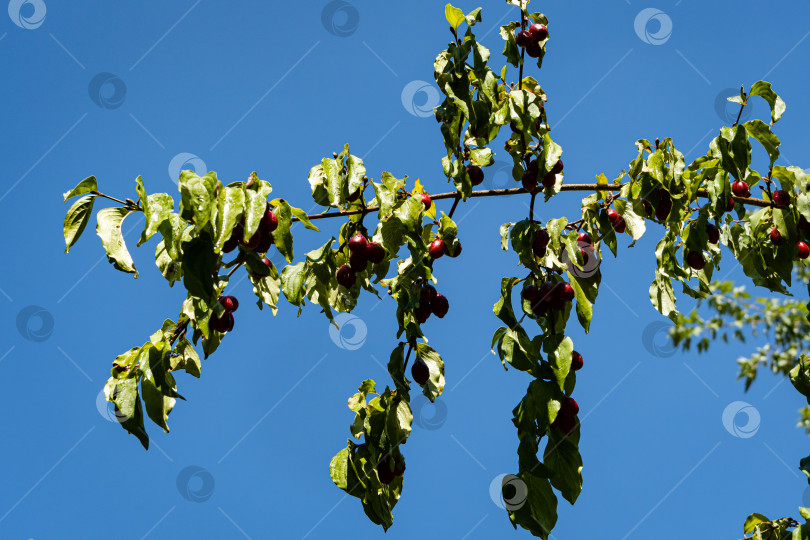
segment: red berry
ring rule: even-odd
[[[369,242],[366,249],[366,254],[368,261],[374,264],[378,264],[384,260],[385,256],[385,249],[379,244],[375,242]]]
[[[702,270],[705,266],[706,262],[702,253],[696,251],[692,251],[686,254],[686,263],[693,269],[698,270]]]
[[[383,484],[388,485],[394,480],[395,476],[394,472],[392,470],[389,455],[387,454],[382,457],[378,463],[376,468],[379,480]]]
[[[609,208],[606,213],[609,221],[613,222],[614,223],[621,217],[615,209]]]
[[[782,237],[777,227],[773,227],[773,228],[770,232],[770,239],[771,243],[777,246],[781,245],[782,243]]]
[[[800,215],[798,224],[798,228],[803,231],[808,232],[810,232],[810,222],[802,215]]]
[[[538,173],[539,171],[539,167],[538,160],[534,159],[535,160],[530,161],[526,170],[531,171]]]
[[[461,253],[462,251],[462,247],[460,241],[457,245],[455,252],[451,254],[449,250],[449,244],[445,243],[444,247],[444,251],[445,255],[450,256],[448,257],[454,258],[458,257]]]
[[[556,286],[556,296],[564,302],[569,302],[573,300],[575,296],[574,290],[570,284],[565,282],[559,282]]]
[[[546,25],[536,23],[529,26],[528,31],[532,39],[536,42],[545,41],[548,37],[548,29]]]
[[[471,181],[472,186],[476,186],[481,184],[484,179],[484,174],[481,168],[475,165],[466,165],[466,171]]]
[[[441,294],[437,293],[435,298],[430,305],[432,313],[438,317],[443,318],[447,313],[449,309],[449,303],[446,297]]]
[[[705,229],[708,237],[708,241],[713,244],[718,244],[720,235],[718,228],[714,224],[708,223]]]
[[[431,207],[432,203],[432,201],[429,194],[427,193],[422,193],[421,198],[421,200],[426,210],[427,210]]]
[[[259,246],[262,239],[261,229],[258,229],[250,238],[246,243],[243,238],[241,242],[240,242],[245,249],[250,250],[256,250]]]
[[[726,211],[726,212],[730,212],[734,209],[735,203],[734,199],[731,197],[730,196],[727,204]]]
[[[592,243],[591,239],[588,233],[586,232],[581,232],[579,233],[578,234],[578,241],[581,242],[588,244]]]
[[[436,289],[432,285],[424,285],[420,292],[420,306],[429,306],[432,301],[436,299],[437,293]]]
[[[555,298],[555,293],[556,291],[554,282],[544,282],[539,289],[539,301],[549,303]]]
[[[802,241],[797,241],[797,247],[798,251],[797,255],[799,259],[807,259],[810,254],[810,247],[806,243]]]
[[[352,270],[356,273],[362,272],[366,269],[368,261],[366,251],[354,251],[349,254],[349,265]]]
[[[749,187],[747,183],[740,180],[736,180],[732,185],[732,191],[735,196],[740,197],[749,197],[750,195]]]
[[[648,216],[652,216],[654,211],[652,206],[650,202],[649,201],[645,199],[641,199],[641,202],[645,212]]]
[[[626,231],[626,223],[623,217],[619,217],[612,225],[613,228],[617,233],[622,234]]]
[[[436,238],[429,246],[428,250],[431,258],[435,260],[443,256],[445,246],[444,241],[440,238]]]
[[[524,172],[521,180],[524,191],[530,192],[534,191],[537,187],[537,173],[529,170]]]
[[[577,424],[576,416],[569,416],[559,413],[552,424],[552,428],[553,427],[558,429],[564,433],[568,434],[572,433],[575,429]]]
[[[278,219],[275,213],[270,209],[268,204],[266,211],[262,218],[260,222],[259,228],[267,232],[273,232],[277,228],[278,224]]]
[[[234,326],[234,317],[231,312],[226,312],[221,317],[217,317],[215,314],[210,317],[209,324],[209,328],[221,333],[225,333],[231,331]]]
[[[517,45],[521,47],[525,47],[534,41],[533,40],[531,34],[526,30],[522,30],[517,33],[516,40]]]
[[[575,399],[570,397],[566,397],[562,402],[561,410],[561,414],[572,417],[577,415],[579,411],[579,406]]]
[[[545,248],[550,241],[550,236],[546,229],[538,229],[535,233],[534,241],[533,244],[535,248]]]
[[[266,257],[262,257],[261,260],[269,270],[273,268],[273,264],[271,260],[270,262],[270,259],[265,256]]]
[[[659,202],[655,212],[655,217],[660,221],[665,221],[669,215],[671,211],[672,207],[672,202],[670,197],[668,193],[664,190],[659,190]]]
[[[556,176],[554,172],[549,172],[542,178],[542,185],[547,188],[552,188],[556,183]]]
[[[541,46],[536,42],[530,42],[525,48],[526,54],[533,58],[537,58],[541,56],[543,52]]]
[[[363,253],[366,251],[368,244],[366,237],[362,234],[358,233],[351,237],[348,243],[348,247],[351,252],[358,252]]]
[[[346,288],[351,288],[355,283],[356,279],[356,275],[354,271],[349,265],[343,264],[345,265],[340,266],[336,272],[336,278],[339,284]]]
[[[543,317],[547,314],[549,304],[541,301],[537,301],[531,304],[531,309],[534,315],[538,317]]]
[[[583,265],[587,265],[589,259],[589,255],[588,254],[585,250],[584,248],[579,248],[582,256],[583,261]]]
[[[412,366],[411,373],[414,381],[421,386],[425,384],[429,380],[430,372],[429,368],[422,358],[417,358]]]
[[[573,351],[572,356],[572,361],[571,368],[573,371],[577,371],[581,369],[584,365],[584,361],[582,355],[576,351]]]
[[[527,284],[523,289],[521,293],[523,299],[533,303],[539,300],[539,289],[533,284]]]
[[[265,253],[269,251],[274,242],[274,239],[271,233],[264,230],[260,227],[258,231],[257,231],[256,235],[261,235],[259,243],[255,251],[258,253]]]
[[[558,160],[553,167],[552,167],[550,172],[555,173],[553,174],[558,174],[562,172],[564,166],[562,160]]]
[[[224,296],[219,299],[221,305],[222,305],[226,312],[233,312],[237,310],[239,305],[238,300],[233,296]]]
[[[782,190],[778,190],[773,193],[773,200],[777,205],[782,206],[789,206],[791,202],[791,195],[787,192]]]
[[[431,309],[429,305],[421,305],[414,309],[414,314],[419,324],[424,324],[431,314]]]

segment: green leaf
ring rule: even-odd
[[[423,387],[423,394],[432,402],[442,394],[445,385],[444,370],[444,364],[440,355],[433,349],[427,345],[419,342],[416,347],[416,355],[426,363],[429,369],[430,373],[428,380]]]
[[[305,228],[312,230],[316,232],[320,232],[320,229],[311,222],[306,212],[299,208],[291,207],[290,206],[290,210],[297,220],[304,224]]]
[[[398,395],[403,396],[405,400],[410,400],[409,393],[410,383],[406,377],[404,363],[405,355],[404,351],[405,343],[400,343],[392,352],[387,367],[390,375],[396,387]]]
[[[345,202],[346,185],[344,176],[342,175],[341,166],[336,160],[332,159],[324,158],[321,165],[324,176],[326,192],[328,197],[329,205],[342,208]]]
[[[144,448],[148,450],[149,440],[144,428],[142,407],[138,391],[138,377],[122,379],[110,378],[104,386],[105,399],[115,404],[116,417],[124,429],[138,438]]]
[[[768,154],[770,159],[770,163],[769,168],[772,168],[774,164],[778,159],[780,154],[779,147],[781,143],[779,139],[771,130],[769,125],[756,118],[743,124],[748,134],[760,142]]]
[[[789,375],[791,382],[796,390],[804,396],[807,400],[808,404],[810,404],[810,364],[806,355],[802,354],[799,360],[799,363],[790,370]]]
[[[183,243],[182,248],[183,283],[190,295],[207,301],[211,298],[214,292],[215,279],[214,277],[220,257],[215,253],[212,239],[206,232],[199,236]]]
[[[348,155],[346,161],[346,177],[348,193],[350,195],[361,189],[364,183],[364,178],[366,174],[366,169],[362,159],[353,155]],[[348,145],[346,145],[346,149],[348,152]]]
[[[244,185],[244,240],[249,241],[253,234],[257,231],[259,224],[267,209],[267,197],[272,191],[272,187],[268,182],[255,178],[249,185]]]
[[[557,520],[557,499],[553,492],[551,485],[548,479],[537,476],[528,471],[522,471],[518,477],[524,482],[526,491],[526,501],[518,508],[510,511],[509,517],[514,525],[519,525],[528,530],[533,534],[547,539]]]
[[[576,501],[582,489],[582,459],[578,447],[580,432],[578,426],[573,432],[567,435],[556,429],[550,430],[548,442],[544,454],[543,462],[552,471],[551,484],[558,489],[566,500],[573,505]]]
[[[386,432],[389,439],[395,445],[403,444],[411,434],[413,418],[413,414],[407,401],[402,399],[395,399],[390,402],[386,412]]]
[[[180,176],[179,187],[181,194],[181,215],[184,217],[189,217],[193,219],[198,229],[202,230],[209,221],[211,217],[215,200],[215,187],[209,190],[210,178],[202,178],[188,171],[183,171]]]
[[[301,307],[304,296],[304,285],[306,281],[308,272],[306,267],[306,263],[303,261],[295,265],[286,266],[281,273],[282,285],[282,290],[288,301],[294,305]],[[299,310],[299,316],[301,311]]]
[[[344,448],[335,455],[330,462],[330,477],[337,487],[345,491],[348,491],[348,484],[347,480],[348,476],[349,449],[348,448]]]
[[[493,154],[491,148],[473,148],[470,152],[470,161],[475,165],[481,167],[485,167],[490,166],[493,162]]]
[[[122,207],[117,208],[106,208],[99,211],[97,215],[97,234],[101,239],[104,248],[105,248],[109,262],[113,264],[116,269],[129,273],[133,273],[135,278],[139,276],[124,240],[121,229],[122,224],[125,218],[132,213],[132,211]]]
[[[171,368],[174,371],[182,369],[192,376],[199,378],[201,373],[201,362],[196,351],[187,338],[183,337],[178,340],[174,348],[174,354],[171,359],[172,363]]]
[[[97,190],[97,181],[95,176],[90,176],[83,180],[75,187],[71,190],[63,194],[64,198],[64,202],[73,197],[86,194]]]
[[[463,11],[460,9],[455,7],[448,3],[445,8],[445,15],[446,19],[450,25],[454,30],[456,29],[466,20]]]
[[[744,534],[748,534],[752,532],[756,526],[762,523],[770,523],[770,520],[765,516],[761,514],[757,513],[753,513],[747,517],[744,523]]]
[[[666,277],[656,270],[655,274],[655,278],[649,290],[649,295],[654,307],[661,313],[673,320],[678,314],[676,307],[676,301],[673,287],[670,278]]]
[[[171,257],[166,249],[165,240],[161,240],[156,247],[155,257],[156,265],[161,272],[161,273],[169,282],[171,286],[182,278],[182,267],[179,261],[176,260]]]
[[[219,196],[217,201],[218,209],[216,216],[214,251],[219,253],[227,240],[231,237],[233,229],[245,212],[245,189],[240,185],[235,186],[227,186],[220,190]],[[245,227],[244,235],[246,242],[254,231],[250,231]]]
[[[571,338],[565,337],[559,344],[554,351],[549,357],[551,368],[560,390],[563,390],[565,386],[565,381],[571,368],[573,345]]]
[[[260,309],[262,302],[270,307],[273,315],[276,315],[278,310],[277,306],[281,285],[281,279],[275,265],[270,270],[270,274],[262,276],[249,272],[248,275],[250,280],[253,285],[253,293],[260,299],[259,305]]]
[[[770,83],[763,81],[759,81],[753,85],[749,93],[750,96],[759,96],[766,100],[770,105],[771,111],[772,124],[778,121],[786,110],[786,103],[773,91]]]
[[[293,237],[291,233],[292,215],[292,211],[290,205],[283,199],[276,199],[270,202],[274,207],[274,211],[278,219],[278,226],[273,232],[274,243],[279,252],[285,257],[288,262],[292,262],[294,256],[293,247]]]
[[[96,195],[87,195],[77,200],[70,208],[66,214],[63,227],[66,246],[65,253],[69,252],[70,247],[76,243],[83,232],[91,216]]]

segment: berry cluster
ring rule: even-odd
[[[445,296],[437,292],[435,288],[430,284],[426,284],[421,288],[419,306],[414,311],[414,315],[420,324],[425,323],[432,313],[439,318],[443,318],[447,313],[449,309],[449,302]]]
[[[265,212],[260,221],[257,231],[246,242],[244,239],[244,224],[241,222],[235,226],[229,239],[223,244],[223,253],[229,253],[235,249],[238,245],[246,250],[258,253],[266,253],[270,249],[274,242],[272,234],[278,226],[278,219],[268,203]]]
[[[384,454],[380,459],[376,468],[379,479],[382,484],[389,485],[396,477],[404,475],[405,470],[405,465],[404,460],[398,461],[388,454]]]
[[[525,49],[526,54],[533,58],[539,58],[542,54],[542,48],[541,43],[548,39],[549,35],[547,25],[536,23],[530,25],[528,29],[519,31],[516,36],[516,41],[517,45]]]
[[[539,172],[539,165],[537,159],[530,161],[521,179],[522,185],[526,191],[531,192],[535,190],[538,184]],[[562,160],[558,160],[549,171],[545,173],[541,181],[542,185],[546,188],[552,188],[556,183],[556,175],[562,173],[564,166]]]
[[[221,333],[225,333],[231,331],[234,326],[234,318],[233,314],[238,308],[239,304],[237,299],[233,296],[224,296],[219,298],[220,303],[224,309],[224,314],[220,317],[214,313],[209,320],[209,328]]]
[[[336,272],[336,278],[339,284],[346,288],[350,288],[356,283],[356,275],[364,271],[369,263],[378,264],[384,260],[386,253],[384,248],[379,244],[375,242],[368,242],[367,238],[361,233],[357,233],[349,239],[348,243],[349,255],[349,263],[339,267]]]

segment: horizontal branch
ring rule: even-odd
[[[623,185],[596,184],[565,184],[561,186],[560,191],[620,191]],[[526,194],[529,193],[522,188],[511,188],[507,189],[498,189],[474,191],[470,194],[470,198],[481,197],[493,197]],[[363,209],[328,212],[307,216],[311,220],[356,215],[379,210],[379,206],[370,206]],[[771,207],[771,202],[759,199],[738,197],[731,197],[738,203],[746,205],[761,207]],[[457,191],[429,195],[432,200],[453,199],[460,198]],[[708,198],[708,192],[704,190],[698,190],[698,196]],[[534,193],[542,193],[542,188],[538,187]],[[298,221],[298,218],[293,218],[293,221]]]

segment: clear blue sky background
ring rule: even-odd
[[[308,210],[312,204],[306,177],[310,167],[348,141],[376,180],[384,170],[421,179],[433,193],[447,189],[440,165],[443,149],[438,125],[418,113],[432,97],[428,88],[403,103],[403,89],[413,81],[432,81],[433,58],[449,41],[441,2],[397,4],[355,1],[322,22],[326,2],[192,1],[123,3],[46,1],[48,11],[40,25],[35,4],[22,5],[22,27],[0,16],[3,116],[0,224],[5,262],[0,268],[0,428],[0,538],[36,538],[383,538],[383,531],[367,521],[358,502],[337,489],[328,477],[328,459],[344,446],[352,416],[345,401],[365,377],[388,383],[383,365],[395,343],[394,302],[366,296],[355,313],[366,340],[353,352],[336,346],[324,317],[310,308],[299,318],[284,301],[278,317],[255,309],[246,280],[232,288],[242,302],[234,331],[205,366],[200,381],[181,373],[178,388],[187,397],[170,416],[171,435],[148,424],[154,447],[147,452],[97,408],[97,399],[115,355],[144,342],[166,317],[176,317],[183,287],[169,289],[153,263],[154,242],[135,250],[142,222],[125,223],[126,237],[142,275],[138,280],[109,268],[92,224],[68,256],[63,254],[61,193],[93,173],[106,193],[135,198],[134,178],[142,173],[149,192],[177,192],[168,170],[175,155],[188,152],[225,181],[244,179],[254,170],[273,183],[275,193]],[[571,324],[575,347],[586,357],[575,394],[581,406],[584,490],[575,508],[562,501],[554,538],[681,538],[687,529],[707,538],[739,538],[747,514],[794,515],[808,485],[795,468],[807,451],[807,437],[794,427],[802,399],[787,383],[765,373],[747,394],[736,377],[735,359],[763,341],[715,347],[709,355],[671,353],[658,333],[657,347],[642,341],[645,328],[661,320],[646,296],[661,228],[653,224],[642,242],[603,262],[603,286],[589,336]],[[633,21],[646,4],[633,2],[533,2],[531,7],[548,13],[552,37],[542,75],[529,68],[549,93],[548,112],[555,140],[563,146],[567,181],[589,181],[601,171],[613,178],[635,156],[635,139],[671,136],[690,161],[703,153],[725,120],[714,104],[724,90],[768,78],[789,105],[777,129],[785,151],[780,163],[810,167],[807,102],[810,4],[796,3],[660,1],[661,16],[652,21],[637,34]],[[517,538],[506,516],[489,495],[493,479],[516,470],[516,437],[510,415],[530,379],[516,371],[506,372],[488,350],[497,321],[491,312],[502,276],[520,274],[514,254],[499,251],[498,225],[526,217],[525,198],[472,200],[457,211],[465,254],[438,262],[439,289],[450,298],[450,315],[425,327],[446,362],[447,387],[439,408],[415,402],[418,425],[405,448],[408,472],[389,538]],[[724,409],[741,399],[761,414],[753,437],[734,437],[721,423]],[[489,2],[477,34],[497,54],[503,47],[496,28],[515,12],[503,2]],[[577,215],[580,197],[569,193],[536,210],[542,218]],[[319,244],[320,235],[295,228],[298,257]],[[729,257],[717,275],[746,281]],[[18,330],[18,314],[31,304],[41,310]],[[507,184],[506,175],[488,171],[487,186]],[[193,465],[202,469],[184,484],[180,473]],[[768,108],[758,101],[751,113],[764,119]],[[99,72],[106,83],[88,90]]]

